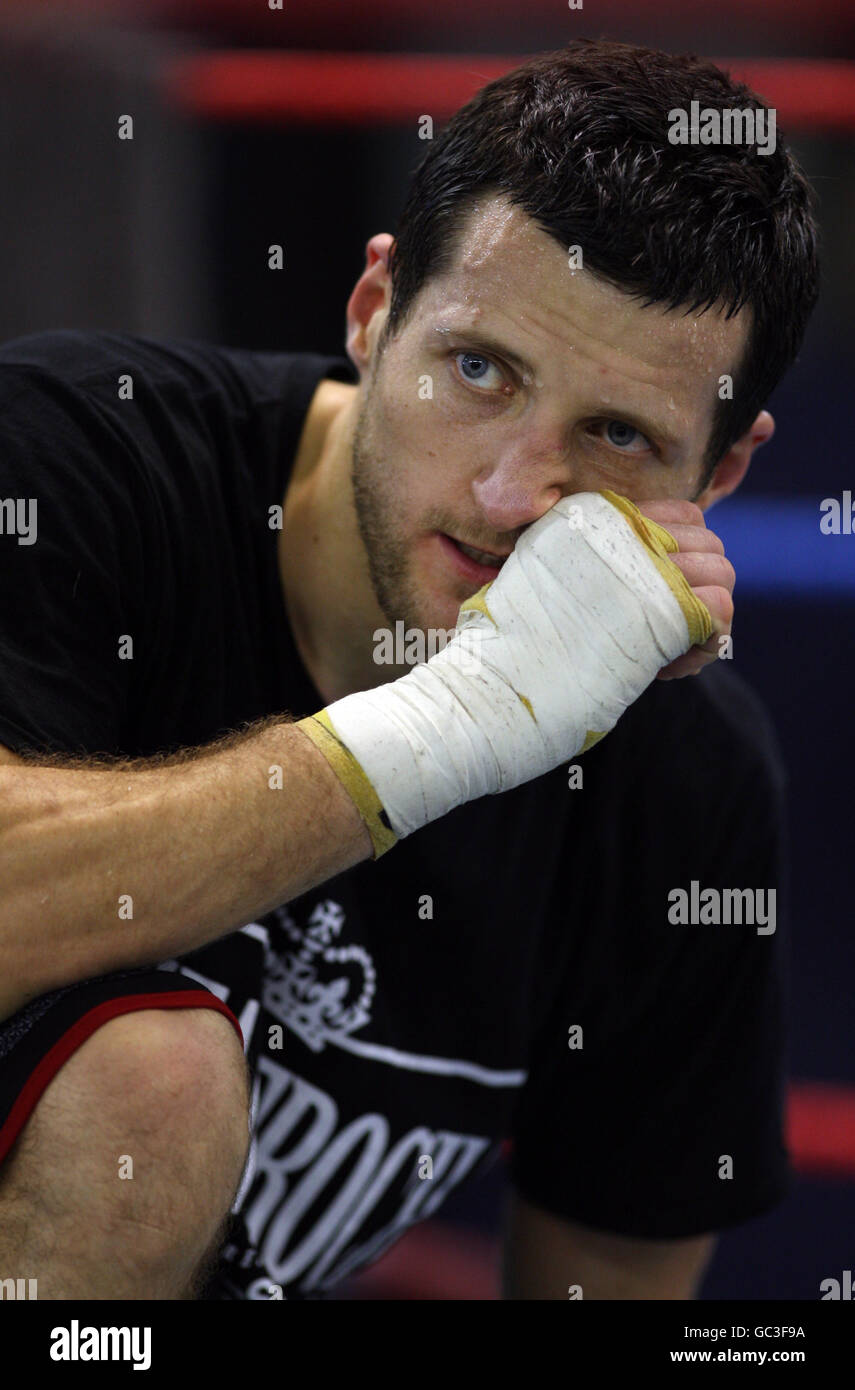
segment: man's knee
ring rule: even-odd
[[[43,1211],[58,1213],[71,1200],[78,1209],[96,1207],[105,1222],[127,1219],[157,1229],[203,1229],[210,1221],[219,1221],[232,1202],[249,1145],[248,1118],[249,1092],[245,1059],[234,1027],[222,1014],[210,1009],[151,1009],[121,1015],[101,1026],[74,1052],[44,1092],[0,1178],[38,1196]]]

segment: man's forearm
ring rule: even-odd
[[[41,992],[109,971],[153,963],[197,949],[372,855],[372,843],[360,815],[324,757],[295,725],[280,719],[183,760],[101,767],[0,765],[0,1017],[6,1017]]]

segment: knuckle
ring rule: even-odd
[[[703,511],[695,503],[685,499],[670,499],[661,503],[662,513],[665,517],[669,517],[674,524],[695,528],[699,527],[706,529]],[[668,523],[666,519],[661,523],[667,527]]]
[[[732,621],[734,610],[734,606],[732,596],[729,590],[718,586],[715,591],[717,600],[716,606],[719,618],[725,625],[729,627]]]
[[[708,577],[707,582],[712,585],[719,586],[729,591],[734,587],[736,577],[734,567],[728,559],[722,555],[712,554],[705,555],[704,571]]]
[[[712,551],[720,555],[725,555],[725,546],[718,534],[712,531],[707,528],[706,533],[707,543]]]

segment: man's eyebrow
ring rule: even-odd
[[[497,339],[479,329],[442,324],[434,326],[434,332],[442,338],[454,338],[466,341],[468,347],[487,352],[504,359],[516,367],[521,374],[536,376],[536,370],[532,365]],[[624,408],[603,403],[601,414],[623,422],[637,429],[647,437],[655,439],[676,453],[684,452],[685,441],[662,423],[631,407]]]
[[[535,368],[518,354],[512,351],[504,344],[479,329],[442,324],[434,326],[434,332],[443,338],[452,337],[466,340],[472,347],[485,350],[503,358],[514,365],[522,373],[535,376]]]

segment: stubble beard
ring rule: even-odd
[[[355,428],[352,447],[351,479],[358,527],[367,558],[370,578],[376,599],[390,626],[401,620],[406,629],[416,628],[425,631],[430,626],[412,576],[412,549],[401,538],[394,525],[396,499],[386,480],[391,473],[379,457],[371,437],[370,412],[374,381],[373,376],[361,405]]]

